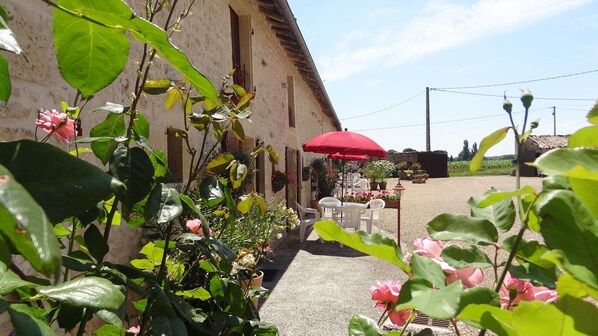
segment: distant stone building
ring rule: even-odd
[[[532,163],[541,155],[553,149],[566,147],[569,139],[569,135],[530,135],[523,144],[521,155],[522,160],[519,164],[520,171],[520,175],[529,177],[538,176],[538,172],[536,168],[528,165],[528,163]]]

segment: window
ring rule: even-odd
[[[231,6],[230,8],[231,36],[232,58],[232,67],[235,71],[233,78],[235,83],[245,88],[246,90],[253,91],[251,76],[251,36],[252,32],[249,15],[239,15]]]
[[[287,79],[287,99],[288,111],[289,127],[296,127],[295,118],[295,113],[294,92],[294,81],[292,76],[288,76]]]
[[[168,167],[170,171],[171,175],[169,182],[179,183],[183,181],[183,149],[182,138],[178,134],[184,131],[171,127],[168,127],[166,132],[167,136],[167,155]]]

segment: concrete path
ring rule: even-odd
[[[326,242],[320,243],[317,234],[308,228],[309,236],[305,242],[299,243],[298,228],[289,233],[276,247],[273,262],[264,264],[265,276],[264,287],[271,289],[270,297],[262,302],[260,308],[261,319],[277,326],[281,336],[306,336],[347,335],[349,321],[354,314],[361,314],[377,320],[381,315],[381,311],[374,309],[368,288],[377,281],[391,279],[405,281],[406,277],[400,269],[379,259],[365,255],[347,247],[340,247],[338,243]],[[401,201],[401,245],[404,252],[411,251],[412,242],[417,238],[427,236],[426,223],[439,214],[446,213],[468,214],[467,200],[472,196],[479,196],[492,186],[503,191],[515,190],[515,178],[508,176],[490,176],[488,177],[458,177],[439,179],[431,179],[425,184],[413,184],[407,180],[402,182],[406,188]],[[382,234],[397,239],[397,209],[384,209],[381,215]],[[542,180],[538,178],[524,178],[521,183],[540,189]],[[389,179],[388,190],[396,185],[396,179]],[[436,335],[446,334],[447,329],[436,329]]]

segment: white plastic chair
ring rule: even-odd
[[[366,211],[366,215],[361,217],[361,221],[365,222],[367,226],[367,232],[371,234],[372,226],[375,222],[378,227],[379,233],[381,230],[378,224],[379,218],[379,213],[385,206],[385,201],[381,199],[373,199],[366,203],[368,207]]]
[[[336,220],[336,213],[335,208],[337,208],[341,206],[341,201],[338,199],[334,197],[323,197],[325,198],[320,199],[318,203],[319,205],[323,210],[323,212],[321,218],[324,219],[329,219]]]
[[[368,188],[369,190],[369,185],[367,179],[360,179],[357,183],[353,184],[353,190],[356,192],[365,192]]]
[[[356,205],[346,205],[341,208],[342,214],[342,218],[339,222],[339,225],[344,229],[352,229],[356,231],[360,229],[361,221],[361,215],[364,209],[362,206]]]
[[[304,242],[306,228],[308,225],[312,225],[316,222],[320,220],[320,214],[317,209],[309,208],[302,207],[299,203],[296,202],[296,208],[300,223],[300,242]]]

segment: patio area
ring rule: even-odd
[[[264,287],[271,289],[270,297],[261,303],[260,314],[263,321],[271,322],[279,328],[280,335],[346,335],[350,318],[357,313],[377,320],[382,312],[374,309],[368,288],[378,280],[406,280],[405,275],[397,268],[385,262],[332,242],[320,243],[317,234],[309,227],[307,241],[300,243],[298,229],[293,230],[276,248],[273,262],[262,265],[266,272]],[[479,196],[492,186],[500,190],[514,190],[515,178],[508,176],[485,176],[480,177],[458,177],[428,180],[426,184],[413,184],[408,181],[401,181],[405,188],[401,201],[401,245],[403,252],[410,251],[414,239],[427,236],[426,223],[441,213],[469,214],[467,200],[472,196]],[[380,224],[383,234],[396,239],[397,221],[397,209],[383,209],[380,215]],[[540,188],[542,178],[522,178],[522,185],[530,185],[535,188]],[[454,334],[446,329],[436,328],[435,335]],[[397,179],[389,179],[388,190],[396,185]],[[378,228],[374,227],[372,232],[378,232]]]

